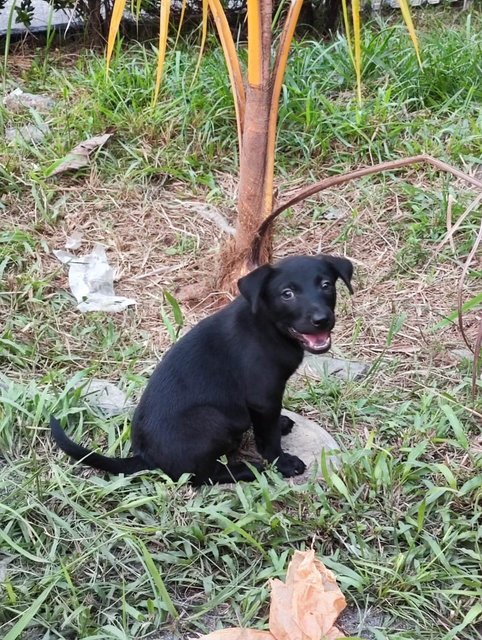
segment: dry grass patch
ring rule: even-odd
[[[334,252],[347,254],[356,266],[355,295],[351,301],[342,291],[334,349],[348,357],[374,361],[381,355],[397,358],[403,376],[416,364],[418,369],[451,369],[461,357],[455,351],[466,348],[455,323],[435,332],[432,328],[455,309],[463,255],[454,256],[446,249],[438,253],[434,241],[421,239],[415,257],[419,262],[408,267],[401,263],[400,252],[406,242],[406,230],[413,217],[397,193],[397,186],[372,181],[361,186],[354,184],[325,194],[320,202],[307,203],[281,219],[277,228],[276,257],[298,253]],[[165,289],[178,297],[189,327],[225,301],[225,293],[214,288],[219,248],[227,237],[234,220],[234,211],[206,204],[186,193],[181,185],[142,188],[114,183],[101,186],[93,178],[81,187],[58,187],[56,198],[64,202],[57,212],[55,222],[47,223],[38,220],[34,203],[27,198],[8,209],[5,225],[30,231],[39,242],[40,277],[49,278],[49,294],[68,288],[67,271],[49,251],[64,247],[67,238],[74,232],[80,232],[84,239],[78,254],[89,252],[96,242],[103,244],[116,274],[116,292],[137,299],[137,308],[111,317],[127,341],[146,340],[159,355],[170,343],[160,312]],[[66,336],[77,312],[68,306],[57,320],[58,330]],[[466,333],[474,342],[478,323],[478,313],[473,311],[465,316]],[[421,175],[412,174],[413,181],[428,192],[441,189],[441,182],[422,183]],[[478,284],[475,278],[464,283],[464,297],[469,298],[478,292]]]

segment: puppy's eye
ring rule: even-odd
[[[332,286],[331,282],[327,281],[323,281],[320,286],[321,286],[322,289],[328,289],[332,287]]]
[[[289,300],[293,298],[294,296],[294,292],[290,289],[286,289],[281,292],[281,296],[283,300]]]

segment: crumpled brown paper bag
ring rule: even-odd
[[[200,638],[199,640],[334,640],[345,637],[343,633],[333,625],[337,617],[346,605],[345,597],[337,585],[335,576],[315,555],[313,549],[304,552],[296,551],[289,565],[285,583],[276,579],[271,581],[271,600],[269,620],[269,632],[242,628],[231,628],[213,632]]]

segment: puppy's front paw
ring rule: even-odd
[[[286,453],[283,453],[278,459],[276,465],[277,469],[281,472],[283,476],[290,477],[302,474],[305,471],[306,467],[305,463],[299,458],[297,456]]]
[[[281,431],[281,435],[286,435],[290,433],[291,432],[294,425],[294,421],[290,418],[288,416],[282,415],[281,415],[279,419],[279,426]]]

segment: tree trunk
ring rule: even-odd
[[[236,283],[239,277],[245,274],[250,268],[246,261],[251,243],[256,231],[265,218],[271,214],[272,206],[272,197],[266,198],[266,162],[269,134],[269,121],[272,91],[271,80],[271,40],[272,0],[259,0],[260,49],[248,50],[248,84],[246,94],[246,105],[241,148],[236,233],[233,241],[229,242],[222,252],[220,281],[222,289],[233,293],[237,291]],[[271,234],[266,234],[261,251],[261,262],[270,261],[272,247]],[[250,73],[250,63],[254,63],[253,57],[257,54],[261,58],[257,73]],[[251,26],[248,20],[248,31]]]
[[[84,17],[84,31],[86,40],[90,48],[95,49],[103,47],[105,43],[105,23],[102,14],[102,5],[101,0],[87,0],[85,7],[86,11]]]
[[[237,253],[243,254],[249,246],[254,234],[266,215],[272,212],[264,212],[264,196],[266,161],[266,154],[268,138],[268,125],[271,93],[268,87],[248,87],[247,95],[245,125],[240,162],[240,175],[238,197],[238,211],[235,244]],[[267,255],[270,251],[266,246]]]

